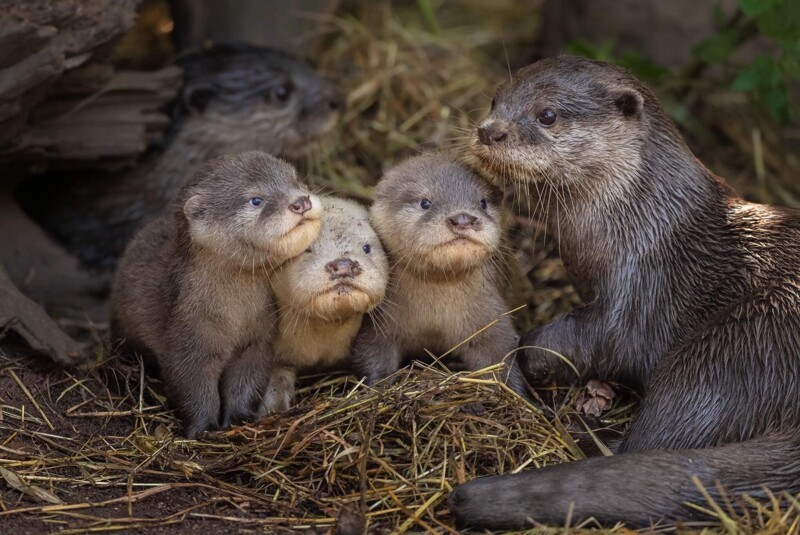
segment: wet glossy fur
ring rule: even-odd
[[[508,311],[498,287],[500,277],[499,250],[501,243],[500,213],[495,192],[481,181],[465,166],[442,155],[428,154],[409,159],[387,172],[376,188],[376,200],[371,210],[371,220],[387,251],[391,265],[390,283],[385,301],[370,317],[358,339],[354,351],[354,367],[373,382],[390,375],[409,357],[425,356],[425,348],[438,356],[466,340],[499,317],[499,323],[459,347],[455,353],[463,359],[469,369],[475,370],[506,361],[505,377],[511,387],[523,395],[527,391],[513,354],[515,335],[510,316],[500,316]],[[451,241],[459,235],[448,223],[448,218],[464,214],[477,218],[472,228],[462,233],[472,240]],[[423,209],[420,204],[425,198],[431,202],[429,209]],[[481,207],[481,200],[486,200],[486,208]]]
[[[516,475],[480,479],[458,487],[450,499],[460,525],[499,529],[529,525],[533,522],[564,523],[572,503],[572,521],[594,517],[607,524],[623,520],[631,526],[646,526],[652,522],[704,516],[683,503],[704,501],[689,476],[696,475],[714,497],[718,481],[732,493],[764,497],[763,484],[775,491],[800,492],[800,262],[800,212],[745,202],[695,159],[653,94],[626,71],[610,65],[578,58],[564,57],[541,61],[520,71],[513,81],[499,88],[494,109],[482,126],[501,141],[484,145],[475,135],[468,154],[494,179],[515,181],[521,193],[537,189],[569,275],[586,305],[523,338],[520,345],[546,347],[572,358],[584,377],[624,382],[642,391],[645,398],[616,457],[591,459]],[[541,382],[553,374],[564,380],[570,373],[545,351],[526,350],[521,364],[531,382]],[[536,116],[545,108],[556,110],[559,119],[549,129],[537,124]]]
[[[320,201],[310,195],[311,209],[301,215],[289,209],[292,202],[309,194],[298,182],[294,169],[288,164],[259,151],[218,158],[205,164],[180,190],[168,213],[150,223],[136,235],[121,260],[112,289],[112,340],[122,340],[126,350],[154,356],[160,368],[167,396],[182,418],[186,435],[193,438],[198,432],[256,416],[272,360],[275,314],[274,298],[269,287],[269,276],[278,265],[306,249],[319,233]],[[254,196],[264,199],[258,207],[249,202]]]

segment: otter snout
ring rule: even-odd
[[[358,262],[347,258],[340,258],[326,264],[325,269],[330,275],[331,279],[335,279],[347,277],[357,277],[363,270]]]
[[[312,202],[308,196],[302,196],[293,201],[289,206],[289,210],[295,213],[302,215],[304,214],[312,208]]]
[[[463,212],[452,216],[447,219],[448,222],[451,227],[456,230],[468,230],[477,227],[479,223],[479,217]]]
[[[495,145],[504,142],[508,137],[508,128],[497,121],[491,121],[478,128],[477,132],[480,143],[487,146]]]

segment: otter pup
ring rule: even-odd
[[[387,172],[376,188],[376,200],[371,210],[371,220],[387,251],[391,263],[390,282],[385,301],[370,316],[355,345],[353,357],[355,369],[374,382],[395,372],[406,357],[423,355],[426,349],[440,355],[461,344],[454,353],[462,358],[469,369],[477,370],[506,360],[505,379],[516,392],[527,396],[525,383],[511,352],[517,339],[498,287],[501,232],[497,193],[483,183],[464,165],[437,154],[427,154],[408,159]],[[495,320],[499,323],[478,334],[474,334]]]
[[[304,253],[285,263],[272,277],[272,287],[279,307],[277,332],[274,344],[275,364],[271,371],[269,385],[261,406],[261,413],[288,410],[293,396],[296,370],[318,367],[328,368],[348,362],[354,340],[361,326],[364,315],[373,309],[384,297],[388,278],[388,263],[379,239],[370,225],[367,209],[355,202],[325,195],[321,200],[324,213],[322,229],[318,238]]]
[[[499,87],[490,114],[473,135],[468,153],[491,177],[537,188],[562,209],[549,208],[547,224],[559,241],[563,262],[585,305],[522,338],[522,366],[529,380],[539,383],[553,373],[564,378],[562,364],[542,347],[570,357],[584,376],[624,382],[640,389],[645,398],[616,456],[591,459],[515,475],[484,478],[456,487],[450,504],[460,525],[509,530],[537,522],[562,523],[570,513],[575,522],[592,517],[607,525],[622,520],[632,527],[705,516],[685,503],[705,501],[690,477],[697,476],[710,495],[720,503],[719,482],[732,494],[765,499],[765,485],[775,492],[800,493],[800,407],[800,212],[745,202],[694,157],[653,93],[624,69],[608,64],[571,56],[542,60],[519,71],[513,81]]]
[[[322,79],[305,63],[283,52],[271,49],[242,45],[217,45],[208,49],[182,57],[176,62],[184,71],[184,82],[174,106],[174,117],[164,150],[153,151],[131,171],[109,175],[65,177],[61,174],[30,180],[18,192],[22,205],[29,214],[88,267],[112,269],[128,241],[138,229],[165,209],[185,177],[189,176],[203,162],[212,157],[250,150],[260,150],[291,159],[300,157],[322,136],[332,131],[344,103],[336,89]]]
[[[274,300],[269,287],[269,274],[281,263],[303,252],[319,234],[321,210],[319,201],[298,182],[294,167],[263,152],[249,152],[210,160],[184,183],[171,205],[170,212],[152,221],[136,235],[122,257],[112,288],[112,340],[123,340],[125,349],[155,356],[169,397],[183,419],[186,436],[254,416],[265,385],[272,356]]]

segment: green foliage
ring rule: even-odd
[[[784,123],[793,117],[796,112],[797,104],[791,100],[789,87],[792,82],[800,82],[800,0],[739,0],[738,10],[730,17],[718,6],[713,10],[717,29],[715,33],[695,46],[693,50],[695,61],[685,69],[683,85],[687,86],[708,66],[720,66],[730,76],[729,81],[731,90],[747,93],[755,103],[765,109],[779,122]],[[568,45],[567,52],[595,59],[614,62],[629,69],[640,78],[655,82],[669,71],[640,54],[635,53],[617,54],[615,41],[609,40],[597,45],[577,39]],[[736,64],[735,53],[751,40],[758,37],[770,47],[772,53],[759,55],[747,64]],[[681,84],[672,84],[673,89],[680,89]]]
[[[571,54],[580,55],[592,59],[613,62],[628,69],[638,77],[647,80],[654,81],[668,73],[667,69],[657,64],[642,54],[633,52],[618,55],[615,53],[616,43],[614,40],[608,40],[597,46],[583,40],[575,40],[568,44],[566,48],[566,52]]]
[[[693,51],[696,58],[709,65],[723,65],[739,73],[732,78],[731,89],[746,92],[778,121],[786,123],[793,115],[796,107],[790,98],[789,85],[791,81],[800,81],[800,0],[739,0],[739,13],[725,22],[718,9],[714,15],[718,23],[718,32],[699,44]],[[735,66],[731,57],[744,43],[757,36],[765,38],[774,51],[770,54],[761,54],[748,64]]]

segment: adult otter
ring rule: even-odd
[[[336,90],[303,62],[281,51],[242,45],[219,45],[181,58],[176,62],[183,68],[185,80],[175,105],[175,116],[165,149],[151,152],[133,171],[111,175],[66,178],[60,175],[31,180],[20,189],[19,196],[26,211],[89,267],[112,268],[132,235],[148,221],[163,212],[183,180],[209,158],[250,150],[261,150],[291,159],[299,157],[321,137],[334,127],[343,103]]]
[[[427,154],[408,159],[387,172],[376,188],[376,200],[371,210],[371,220],[386,249],[392,264],[386,299],[370,316],[355,345],[353,357],[355,368],[373,382],[394,373],[406,357],[423,355],[426,349],[440,355],[459,345],[455,354],[461,357],[469,369],[476,370],[507,360],[504,374],[509,386],[522,395],[527,395],[525,382],[513,357],[507,358],[514,346],[516,338],[510,316],[504,314],[508,309],[500,294],[499,285],[501,276],[498,264],[501,244],[500,214],[497,193],[481,181],[464,165],[437,154]],[[481,329],[496,320],[497,324],[479,333]]]
[[[321,209],[318,201],[299,182],[291,165],[259,151],[217,158],[203,165],[181,188],[171,205],[171,212],[152,221],[136,235],[122,257],[112,290],[112,340],[123,340],[126,349],[155,356],[170,399],[182,417],[186,435],[193,438],[198,432],[254,416],[266,383],[271,359],[275,307],[269,284],[270,272],[283,262],[303,252],[319,234]]]
[[[607,525],[621,520],[632,526],[705,516],[685,503],[704,501],[690,477],[696,475],[712,497],[718,498],[717,481],[734,495],[766,496],[763,487],[794,493],[800,491],[800,291],[800,212],[745,202],[694,157],[653,94],[627,71],[609,64],[571,57],[543,60],[519,71],[513,81],[499,87],[489,116],[472,137],[468,153],[490,176],[534,187],[549,201],[548,227],[558,238],[563,262],[585,305],[523,338],[521,364],[529,380],[540,381],[553,371],[564,377],[559,359],[529,346],[546,347],[570,358],[584,375],[636,385],[645,396],[616,457],[590,459],[521,474],[480,479],[455,488],[450,504],[460,525],[487,528],[515,528],[535,522],[562,523],[571,513],[573,521],[594,517]]]
[[[353,344],[365,314],[372,310],[384,297],[388,278],[388,263],[379,239],[370,225],[367,209],[355,202],[325,195],[321,200],[324,213],[322,229],[318,238],[304,253],[285,263],[272,277],[272,286],[279,308],[278,327],[274,345],[275,362],[260,412],[269,412],[288,409],[293,396],[296,370],[347,365]]]

